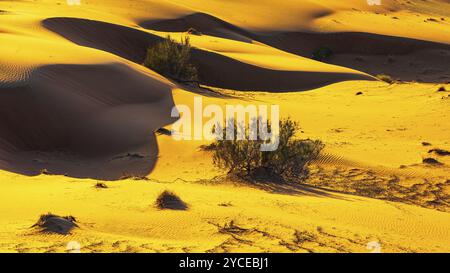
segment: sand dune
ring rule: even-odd
[[[192,60],[199,68],[200,83],[211,86],[239,90],[284,91],[298,91],[310,89],[341,81],[363,79],[371,80],[370,76],[349,72],[337,73],[298,71],[283,71],[271,70],[241,62],[216,53],[200,49],[195,49],[192,56]],[[148,47],[160,41],[161,37],[129,28],[102,22],[72,18],[50,18],[43,21],[44,26],[57,33],[80,45],[91,47],[109,52],[138,63],[143,62]],[[222,76],[226,73],[227,77]]]
[[[449,252],[450,156],[435,151],[450,151],[449,132],[450,73],[448,66],[450,59],[450,4],[444,0],[383,0],[381,6],[369,6],[366,1],[298,0],[275,1],[269,0],[227,1],[199,0],[89,0],[73,6],[54,0],[0,2],[0,252],[64,252],[69,241],[80,242],[82,252],[367,252],[367,243],[380,242],[383,252]],[[278,104],[283,116],[300,122],[302,138],[321,139],[326,145],[323,156],[312,164],[309,179],[302,184],[277,184],[270,181],[245,183],[234,181],[213,165],[210,153],[200,150],[209,141],[176,141],[167,135],[156,135],[155,130],[173,123],[170,112],[174,105],[184,104],[192,107],[194,98],[200,96],[205,105],[250,104]],[[163,40],[168,34],[176,40],[189,34],[193,46],[192,61],[197,67],[204,89],[178,84],[142,66],[148,48]],[[42,234],[31,227],[43,213],[76,217],[78,227],[65,236]],[[154,205],[159,195],[166,190],[176,193],[186,205],[183,210],[162,210]],[[334,53],[322,62],[311,59],[314,52],[325,46]],[[374,75],[384,73],[406,82],[389,84],[375,80]],[[98,180],[119,180],[97,187]]]
[[[260,32],[253,32],[239,27],[207,14],[195,13],[190,15],[175,19],[148,21],[141,23],[143,27],[153,30],[167,32],[186,32],[192,30],[198,31],[202,34],[245,42],[257,41],[288,52],[309,58],[320,48],[326,48],[332,51],[332,57],[326,60],[326,62],[366,72],[373,75],[384,74],[392,75],[400,80],[430,82],[440,82],[450,80],[450,75],[445,74],[445,68],[450,59],[450,44],[410,38],[369,33],[357,32],[335,32],[331,33],[309,32]],[[435,72],[440,72],[438,76],[426,72],[432,66]],[[236,89],[235,85],[227,88]],[[365,65],[368,61],[372,65]],[[394,67],[393,62],[398,62]],[[402,71],[405,67],[408,71]],[[352,41],[351,45],[347,41]]]
[[[105,64],[103,65],[55,65],[43,66],[33,70],[27,79],[18,86],[0,88],[1,120],[0,127],[2,143],[0,149],[8,155],[9,170],[27,174],[37,174],[44,169],[51,173],[82,177],[95,177],[107,179],[117,179],[128,172],[144,175],[150,172],[158,154],[153,131],[172,122],[170,112],[173,105],[170,85],[148,75],[137,71],[123,64]],[[121,162],[125,166],[111,160],[116,156],[128,153],[138,153],[143,159],[132,168],[140,171],[129,170],[130,166],[127,162]],[[14,103],[21,100],[20,108]],[[73,160],[80,161],[76,165]],[[95,163],[96,166],[86,167]]]

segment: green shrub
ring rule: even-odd
[[[312,57],[315,60],[320,61],[324,61],[331,57],[331,56],[333,53],[333,52],[330,48],[326,47],[321,47],[319,48],[313,52]]]
[[[191,46],[189,37],[182,38],[179,44],[168,36],[165,40],[148,49],[146,57],[143,65],[155,71],[164,76],[180,82],[197,82],[198,80],[197,68],[190,62],[191,50]]]
[[[280,120],[279,145],[277,150],[269,152],[261,151],[261,146],[266,141],[258,140],[251,140],[248,133],[249,126],[246,127],[246,137],[242,140],[238,140],[234,137],[235,140],[226,140],[225,134],[223,140],[217,140],[212,144],[203,148],[214,153],[213,158],[214,164],[218,167],[226,170],[231,174],[235,174],[245,178],[250,178],[261,175],[268,175],[272,177],[280,178],[285,181],[307,178],[307,167],[310,162],[317,158],[324,146],[322,142],[318,140],[300,140],[294,138],[299,129],[298,123],[289,119]],[[223,130],[224,134],[229,126],[234,126],[234,133],[238,127],[242,125],[231,119]],[[255,126],[255,124],[250,125]]]

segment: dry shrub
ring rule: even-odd
[[[183,201],[175,193],[168,191],[163,191],[158,197],[156,201],[156,204],[157,208],[161,209],[180,210],[186,210],[188,209],[188,205]]]
[[[262,175],[281,179],[283,181],[297,180],[306,178],[308,174],[307,167],[311,161],[317,158],[324,146],[322,142],[318,140],[303,139],[305,140],[295,139],[295,135],[299,131],[299,127],[298,123],[289,119],[280,120],[279,141],[279,147],[274,151],[261,151],[261,145],[266,142],[262,140],[251,140],[248,133],[250,128],[255,128],[255,124],[250,124],[245,130],[247,132],[244,140],[238,140],[236,136],[231,140],[227,140],[224,134],[223,140],[218,140],[202,149],[213,152],[213,163],[220,168],[227,170],[230,174],[237,175],[244,178],[254,178]],[[225,133],[229,126],[234,126],[234,131],[236,134],[238,125],[235,120],[230,120],[227,126],[221,130]],[[252,120],[253,123],[257,122],[257,120]]]

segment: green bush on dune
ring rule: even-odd
[[[213,158],[214,164],[218,167],[227,170],[230,174],[237,175],[244,178],[254,178],[262,175],[268,177],[279,178],[283,181],[291,181],[306,178],[308,174],[307,167],[311,161],[317,158],[324,146],[322,142],[318,140],[304,140],[294,139],[299,129],[298,123],[289,119],[280,120],[279,145],[277,150],[270,152],[261,151],[260,146],[265,142],[261,140],[249,140],[248,132],[244,140],[225,140],[217,140],[210,145],[203,148],[214,153]],[[228,126],[234,126],[234,133],[239,126],[234,120],[228,121]],[[228,131],[226,127],[222,131],[224,132]]]
[[[198,82],[198,76],[196,67],[190,62],[191,52],[192,47],[191,46],[189,37],[182,38],[180,43],[178,43],[169,36],[165,40],[152,47],[148,48],[146,57],[143,65],[155,71],[164,76],[179,82]]]

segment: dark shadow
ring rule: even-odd
[[[294,71],[273,70],[241,62],[225,56],[211,52],[194,49],[192,53],[192,61],[197,67],[202,84],[228,89],[244,91],[290,92],[311,90],[342,81],[355,80],[376,80],[371,77],[360,74],[344,73],[322,72]]]
[[[171,91],[171,86],[145,73],[133,69],[123,64],[116,63],[100,65],[50,65],[41,67],[31,72],[28,80],[15,86],[0,86],[0,169],[31,176],[42,174],[53,175],[66,175],[71,177],[107,180],[116,180],[126,176],[145,176],[151,172],[157,160],[158,148],[155,134],[156,130],[175,121],[170,114],[174,104]]]
[[[301,91],[317,88],[341,81],[352,80],[374,80],[373,78],[362,74],[294,71],[272,70],[244,63],[216,53],[198,49],[194,49],[192,53],[192,61],[197,67],[199,72],[200,84],[216,87],[244,91],[259,91],[278,92]],[[143,62],[148,47],[160,42],[163,38],[138,30],[108,23],[83,19],[69,18],[52,18],[43,20],[43,25],[50,30],[77,44],[106,51],[140,64]]]
[[[242,176],[240,175],[230,174],[226,176],[227,180],[244,185],[257,188],[271,193],[278,194],[301,196],[330,197],[329,198],[345,199],[342,197],[334,194],[330,191],[306,185],[301,183],[301,179],[296,181],[287,181],[284,179],[276,176],[270,175],[255,175],[251,177]]]

